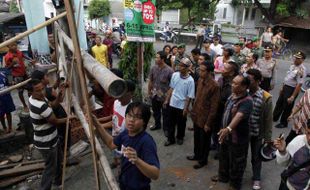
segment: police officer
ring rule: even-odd
[[[245,65],[246,60],[246,56],[241,52],[241,50],[244,44],[242,42],[238,42],[234,44],[234,53],[232,57],[232,59],[239,65],[239,69],[244,63]]]
[[[273,50],[271,46],[265,46],[264,49],[264,54],[263,58],[259,59],[256,63],[257,66],[259,70],[260,70],[263,77],[263,79],[261,82],[260,87],[264,90],[268,92],[274,88],[276,76],[277,67],[277,63],[275,59],[272,58],[272,53]]]
[[[273,114],[273,119],[275,123],[280,117],[281,115],[280,123],[275,126],[277,128],[283,128],[287,127],[288,121],[287,123],[287,118],[288,118],[291,112],[294,105],[294,102],[297,97],[299,93],[305,77],[306,75],[306,69],[303,63],[306,57],[304,53],[300,51],[299,51],[294,55],[295,61],[294,59],[294,64],[291,65],[284,80],[284,83],[282,89],[280,90],[280,94],[275,107]]]

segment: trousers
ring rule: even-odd
[[[194,123],[194,154],[195,156],[201,164],[207,164],[208,162],[208,158],[210,149],[211,141],[212,131],[205,132],[203,128],[201,128]]]
[[[262,143],[262,139],[257,136],[252,136],[250,139],[251,155],[251,159],[252,169],[253,175],[252,180],[256,180],[260,181],[261,179],[261,174],[262,162],[259,155],[260,155],[260,150]]]
[[[185,132],[187,117],[184,117],[183,114],[183,110],[181,109],[175,108],[170,106],[169,109],[169,123],[168,136],[168,140],[171,142],[175,142],[175,135],[176,125],[177,127],[177,133],[176,138],[182,140],[183,140],[184,136],[185,136]]]
[[[57,186],[61,185],[62,173],[62,168],[61,164],[63,159],[62,148],[61,148],[58,143],[56,146],[49,149],[39,149],[39,151],[42,155],[45,162],[45,168],[43,172],[40,186],[40,190],[50,190],[52,186],[53,183]]]
[[[294,100],[291,104],[288,104],[287,99],[292,96],[293,92],[294,92],[295,88],[290,86],[284,85],[283,88],[282,92],[280,94],[276,103],[276,105],[273,112],[273,120],[274,122],[278,121],[281,116],[280,123],[282,124],[286,127],[288,123],[287,119],[291,113],[291,112],[293,108],[296,97]]]
[[[155,96],[153,99],[152,97],[152,105],[153,115],[155,122],[155,127],[157,128],[161,128],[161,116],[163,119],[163,129],[164,131],[168,131],[168,109],[169,109],[167,104],[167,108],[165,108],[163,107],[163,103],[162,101],[158,101]]]
[[[248,150],[249,143],[241,144],[234,144],[230,141],[225,141],[220,145],[219,154],[219,178],[230,181],[230,186],[231,186],[237,190],[240,190],[242,185],[242,180],[244,172],[246,167]]]

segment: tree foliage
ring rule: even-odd
[[[10,3],[9,8],[9,12],[12,13],[19,13],[19,8],[18,10],[17,4],[15,0],[12,0]]]
[[[119,63],[119,69],[121,69],[122,70],[124,75],[124,79],[129,79],[133,81],[137,84],[138,84],[138,74],[137,69],[138,59],[137,53],[138,43],[134,42],[127,42],[124,49],[121,59]],[[143,68],[144,80],[147,78],[150,68],[151,62],[153,58],[155,55],[155,51],[153,45],[153,43],[144,43],[144,50],[143,54],[144,62]],[[142,100],[141,99],[141,87],[137,87],[137,90],[135,94],[136,99]]]
[[[259,0],[232,0],[231,4],[234,6],[238,6],[242,4],[248,6],[253,4],[258,7],[267,20],[268,21],[272,24],[275,24],[276,20],[276,18],[281,17],[296,16],[300,17],[304,17],[308,16],[307,12],[308,11],[301,7],[302,3],[308,1],[306,0],[271,0],[270,2],[270,6],[268,7],[263,6],[263,4],[261,4]]]
[[[89,18],[92,19],[98,19],[109,15],[111,11],[110,10],[110,4],[108,0],[91,0],[89,5],[88,10]]]

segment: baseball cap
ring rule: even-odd
[[[298,52],[293,55],[295,58],[301,59],[305,59],[306,57],[306,55],[301,51],[296,51]]]
[[[177,48],[185,48],[187,46],[183,43],[179,43],[181,44],[178,44]]]
[[[187,67],[188,67],[192,64],[191,63],[190,59],[189,59],[185,57],[180,60],[180,65],[182,63],[183,64]]]
[[[36,70],[31,74],[31,78],[33,79],[37,79],[40,80],[44,79],[44,77],[47,72],[44,70]]]
[[[264,47],[264,51],[272,51],[273,49],[271,46],[267,45]]]

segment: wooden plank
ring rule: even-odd
[[[70,33],[75,51],[73,51],[73,55],[75,55],[76,61],[77,70],[80,81],[80,85],[82,93],[82,101],[85,106],[86,110],[85,110],[88,117],[89,118],[91,118],[91,112],[90,105],[88,97],[88,91],[87,89],[85,76],[83,68],[83,62],[79,43],[76,25],[74,17],[72,5],[70,1],[71,0],[64,0],[65,6],[65,8],[67,12],[67,17]],[[97,160],[94,136],[94,127],[91,119],[89,120],[90,134],[90,140],[92,151],[93,165],[94,169],[94,173],[96,184],[96,190],[100,190],[100,185]],[[64,184],[61,185],[63,185],[62,189],[64,189]]]
[[[39,170],[43,170],[45,165],[43,164],[45,163],[39,163],[35,164],[27,165],[16,168],[9,169],[1,171],[0,172],[0,179],[8,177],[18,176],[19,175],[31,172]]]
[[[43,172],[41,171],[38,171],[34,172],[20,176],[7,179],[0,180],[0,188],[4,188],[15,184],[24,180],[35,175],[37,175]]]
[[[23,162],[19,163],[5,164],[7,165],[0,166],[0,170],[6,169],[10,168],[15,167],[18,165],[23,165],[21,166],[27,165],[39,163],[44,162],[44,160],[42,159],[38,160],[36,160]]]
[[[12,43],[21,39],[39,30],[44,27],[45,27],[50,24],[59,19],[67,15],[67,14],[68,13],[64,12],[55,17],[48,20],[28,30],[22,33],[21,33],[10,39],[1,43],[0,45],[0,49],[7,46]]]

